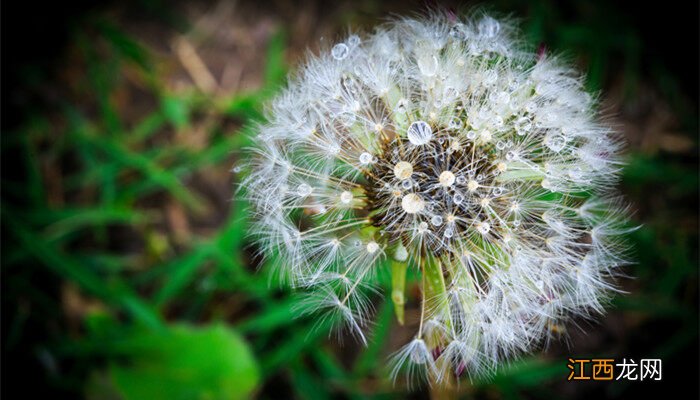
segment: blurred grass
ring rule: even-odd
[[[17,159],[16,171],[3,174],[2,232],[3,236],[3,312],[3,353],[17,359],[30,355],[29,366],[39,365],[45,371],[41,384],[64,394],[108,398],[104,384],[128,398],[143,398],[132,384],[147,368],[163,386],[178,381],[167,362],[148,367],[138,354],[125,355],[108,345],[143,335],[163,344],[177,342],[182,320],[214,329],[225,337],[245,337],[234,345],[249,348],[252,370],[260,369],[260,376],[212,371],[212,377],[190,376],[199,380],[191,397],[230,398],[229,388],[257,388],[261,398],[406,398],[406,389],[400,381],[394,387],[386,379],[385,360],[396,340],[393,307],[389,301],[380,301],[369,347],[356,354],[352,343],[345,351],[328,342],[329,323],[318,326],[309,318],[298,318],[293,308],[295,297],[270,278],[265,266],[256,272],[257,261],[246,241],[245,203],[234,201],[228,172],[248,140],[245,131],[262,116],[262,105],[283,84],[288,67],[285,58],[290,33],[279,27],[267,40],[260,88],[213,95],[191,86],[177,89],[162,78],[162,56],[109,20],[99,16],[73,32],[80,75],[74,89],[80,102],[60,98],[54,111],[32,111],[21,128],[2,134],[2,157]],[[617,340],[626,343],[583,348],[609,356],[626,356],[640,349],[626,344],[637,331],[667,323],[675,329],[640,355],[677,359],[697,340],[697,210],[692,207],[698,191],[696,140],[685,154],[652,153],[631,149],[623,182],[644,226],[631,236],[639,263],[628,271],[637,279],[623,284],[632,294],[614,300],[614,314],[636,316]],[[580,55],[589,72],[587,84],[592,91],[608,86],[615,72],[623,75],[623,101],[636,97],[643,77],[640,55],[642,45],[635,29],[617,22],[615,13],[586,14],[573,25],[548,1],[537,1],[523,10],[528,41]],[[566,373],[566,356],[530,357],[500,371],[494,379],[463,386],[463,394],[513,398],[556,398]],[[665,93],[673,93],[682,84],[656,63],[654,79]],[[137,117],[127,114],[130,105],[125,86],[151,101]],[[687,133],[698,129],[688,107],[675,107]],[[205,351],[221,357],[229,342],[213,340]],[[505,1],[499,7],[506,10],[520,7]]]

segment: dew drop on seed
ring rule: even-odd
[[[467,36],[466,27],[461,23],[457,23],[450,28],[449,35],[452,37],[456,40],[465,40]]]
[[[410,179],[406,179],[401,183],[402,187],[406,190],[410,189],[413,185],[413,183]]]
[[[570,178],[574,180],[578,180],[582,178],[583,176],[583,172],[581,168],[582,167],[574,167],[576,168],[569,169],[568,174]]]
[[[372,161],[372,155],[366,152],[364,152],[359,156],[359,160],[362,165],[367,165],[371,163]]]
[[[424,232],[427,231],[428,228],[428,224],[425,222],[421,222],[420,224],[419,222],[418,228],[420,232]]]
[[[431,222],[434,226],[438,226],[442,225],[443,221],[443,218],[440,216],[436,215],[431,218]]]
[[[505,149],[506,146],[504,142],[502,141],[498,141],[496,144],[496,148],[499,150],[501,150]]]
[[[490,231],[490,227],[489,223],[485,222],[480,222],[482,223],[477,224],[477,229],[481,234],[485,234],[489,232]]]
[[[462,185],[465,183],[466,183],[466,178],[462,175],[458,175],[456,179],[457,184]]]
[[[472,130],[469,130],[466,135],[467,139],[472,140],[474,140],[475,139],[477,134],[476,131]]]
[[[463,202],[464,198],[465,197],[461,194],[458,193],[454,195],[453,200],[455,204],[459,205]]]
[[[430,77],[434,76],[437,72],[438,66],[438,61],[435,55],[427,54],[420,54],[417,58],[417,64],[421,73],[426,76]]]
[[[417,121],[412,123],[409,127],[407,131],[407,136],[410,142],[414,145],[418,146],[427,144],[432,139],[433,135],[432,129],[429,124],[423,121]]]
[[[343,112],[340,116],[341,121],[344,126],[348,127],[352,125],[356,122],[356,114],[352,112]]]
[[[368,253],[373,254],[377,251],[379,250],[379,246],[376,242],[372,241],[366,245],[366,249]]]
[[[305,183],[301,183],[297,188],[297,192],[299,196],[304,197],[308,196],[313,191],[312,187]]]
[[[453,87],[450,86],[445,88],[443,97],[450,99],[451,98],[456,98],[458,95],[459,94],[457,89]]]
[[[450,238],[454,236],[454,228],[450,227],[448,227],[443,234],[445,238]]]
[[[356,47],[360,44],[361,40],[359,36],[357,35],[352,35],[348,37],[347,42],[350,47]]]
[[[347,45],[343,43],[338,43],[332,48],[331,53],[332,57],[336,59],[337,60],[341,60],[345,59],[348,55],[349,53],[349,49]]]
[[[510,151],[506,153],[506,160],[510,161],[516,159],[517,159],[517,153],[513,151]]]
[[[566,143],[566,139],[562,135],[558,134],[550,134],[545,137],[544,142],[547,147],[552,151],[557,153],[561,151],[565,147]]]
[[[528,133],[531,129],[532,128],[532,124],[529,118],[525,117],[520,117],[515,123],[515,128],[516,132],[519,136],[523,136]]]
[[[453,117],[450,121],[448,125],[449,128],[455,130],[461,129],[463,125],[462,121],[458,118],[457,117]]]
[[[340,199],[343,204],[348,204],[352,201],[353,197],[353,195],[352,193],[348,191],[341,192]]]
[[[407,105],[408,101],[405,99],[400,99],[397,103],[396,112],[401,114],[406,113],[407,109]]]

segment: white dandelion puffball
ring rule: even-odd
[[[395,374],[404,369],[439,383],[463,375],[487,375],[504,362],[541,347],[564,331],[566,320],[599,314],[615,289],[612,281],[627,255],[623,239],[628,212],[614,192],[620,168],[621,139],[600,121],[593,98],[585,92],[581,77],[556,58],[525,50],[512,23],[477,14],[462,20],[438,13],[425,17],[399,19],[376,28],[372,35],[353,35],[308,59],[270,106],[265,123],[257,127],[249,172],[242,185],[254,211],[252,231],[261,249],[294,286],[310,294],[304,308],[338,320],[360,341],[366,342],[364,329],[372,317],[381,275],[391,274],[391,296],[399,322],[415,330],[415,337],[393,356]],[[407,272],[423,293],[418,311],[404,315]]]

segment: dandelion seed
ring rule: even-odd
[[[400,161],[394,166],[393,170],[395,177],[402,181],[410,178],[413,172],[413,166],[409,163],[404,161]]]
[[[406,213],[411,214],[415,214],[420,212],[425,208],[425,203],[423,199],[418,195],[414,193],[406,194],[402,199],[401,206]]]

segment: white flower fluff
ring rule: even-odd
[[[626,248],[622,239],[628,212],[613,192],[620,169],[621,139],[599,120],[594,99],[583,90],[582,78],[556,58],[526,50],[517,39],[513,23],[478,14],[461,20],[445,14],[399,19],[377,27],[372,35],[352,35],[318,55],[310,57],[270,106],[266,122],[257,128],[249,172],[242,185],[255,213],[251,233],[256,236],[262,253],[267,254],[295,287],[302,287],[311,294],[305,308],[341,320],[360,341],[366,341],[363,331],[371,317],[379,275],[392,273],[392,297],[402,323],[406,268],[414,270],[422,295],[420,313],[407,320],[416,330],[414,339],[394,355],[396,373],[405,368],[439,383],[466,373],[473,376],[491,373],[498,364],[535,349],[563,331],[567,319],[600,313],[613,288],[612,279],[625,261]]]

